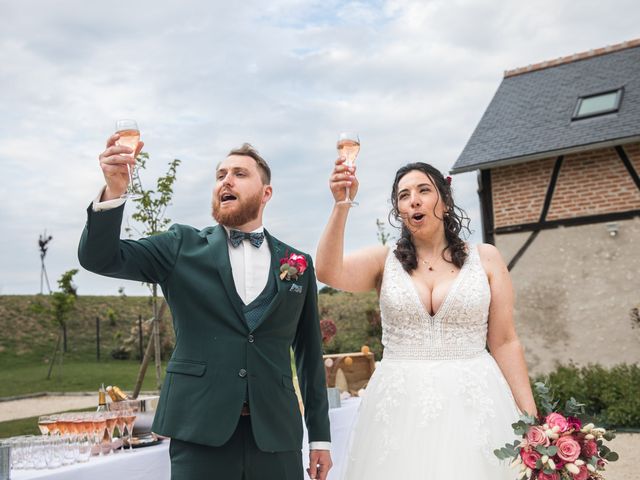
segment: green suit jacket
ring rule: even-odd
[[[330,441],[328,407],[317,305],[317,292],[314,270],[309,256],[307,270],[295,281],[277,280],[277,293],[258,326],[250,332],[242,312],[242,302],[235,289],[229,258],[226,232],[220,225],[199,230],[185,225],[173,225],[167,232],[135,241],[119,239],[124,206],[97,213],[88,208],[88,219],[79,244],[79,261],[88,270],[106,276],[159,284],[172,312],[176,341],[175,349],[167,366],[167,372],[152,429],[158,434],[205,445],[220,446],[230,438],[236,427],[245,398],[248,393],[254,437],[260,450],[276,452],[301,449],[303,432],[300,411],[292,380],[289,349],[293,347],[305,410],[305,419],[310,441]],[[296,251],[265,232],[272,256],[271,274],[278,275],[280,258]]]

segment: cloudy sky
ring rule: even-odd
[[[249,140],[273,166],[275,195],[267,209],[265,223],[273,234],[312,254],[332,205],[326,181],[335,155],[335,141],[340,130],[356,130],[363,144],[359,160],[360,206],[351,212],[347,233],[347,250],[353,250],[376,242],[376,218],[387,219],[389,190],[395,170],[408,161],[428,161],[446,172],[453,165],[500,83],[504,70],[637,38],[640,7],[636,0],[591,1],[541,0],[518,2],[503,0],[398,0],[346,1],[284,0],[228,2],[216,1],[22,1],[0,0],[0,165],[3,171],[0,222],[7,229],[0,242],[0,294],[33,294],[40,290],[40,262],[37,241],[44,229],[53,236],[46,262],[52,289],[63,271],[79,267],[76,255],[77,242],[85,220],[85,209],[103,183],[97,160],[117,118],[136,118],[151,159],[142,181],[149,187],[174,157],[182,160],[169,217],[176,222],[202,227],[210,224],[210,198],[215,164],[233,147]],[[138,283],[102,278],[81,270],[76,279],[80,294],[116,294],[121,285],[129,295],[148,292]],[[474,173],[454,177],[455,196],[472,218],[472,242],[481,239]]]

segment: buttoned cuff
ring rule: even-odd
[[[103,186],[97,196],[92,203],[92,208],[94,212],[98,212],[113,209],[119,207],[125,203],[126,199],[120,198],[99,202],[107,186]]]
[[[313,442],[309,442],[309,450],[331,450],[331,442],[317,441]]]

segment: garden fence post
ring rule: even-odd
[[[100,361],[100,322],[99,317],[96,317],[96,351],[97,361]]]

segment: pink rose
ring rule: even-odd
[[[540,445],[544,446],[548,446],[550,442],[549,438],[545,435],[544,431],[541,427],[537,426],[531,426],[527,432],[526,437],[528,444],[534,447]]]
[[[559,427],[559,432],[565,432],[568,428],[569,424],[566,418],[560,414],[556,413],[551,413],[546,417],[545,421],[549,426],[550,428]]]
[[[294,253],[292,253],[288,259],[287,262],[289,265],[295,267],[298,271],[299,274],[303,274],[307,267],[307,263],[306,259],[303,255],[299,255]]]
[[[555,445],[557,447],[558,451],[557,455],[563,460],[567,462],[572,462],[576,460],[580,454],[581,450],[580,445],[569,435],[560,437],[556,440]]]
[[[581,465],[577,467],[581,470],[576,474],[572,474],[573,480],[586,480],[590,477],[589,472],[585,465]]]
[[[537,479],[540,480],[559,480],[559,478],[560,478],[556,472],[550,473],[552,474],[547,474],[542,471],[540,471],[539,473],[538,471]]]
[[[301,255],[298,255],[296,259],[296,266],[300,274],[303,274],[304,272],[307,268],[307,262],[305,257]]]
[[[590,440],[583,444],[582,449],[581,451],[583,456],[589,458],[597,454],[598,450],[597,444],[594,440]]]
[[[578,431],[582,428],[582,423],[580,419],[576,417],[569,416],[567,418],[569,429],[572,429]]]
[[[533,451],[521,451],[521,456],[524,464],[529,467],[533,469],[536,468],[536,464],[537,460],[541,458],[541,456],[538,452],[531,450]]]

